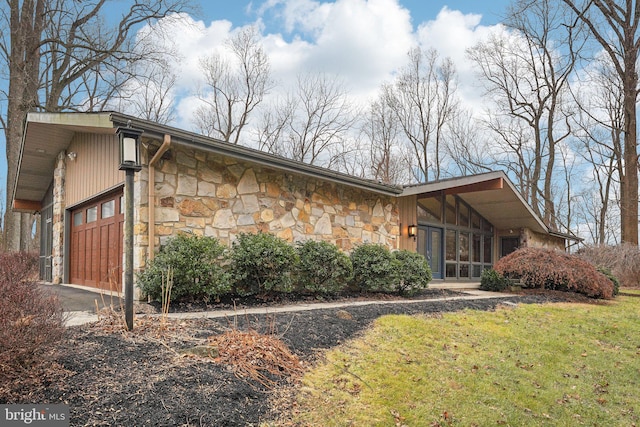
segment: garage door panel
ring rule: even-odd
[[[71,233],[70,264],[70,277],[72,283],[109,290],[120,291],[122,283],[121,275],[122,246],[124,215],[120,214],[120,206],[121,192],[97,200],[73,211],[72,216],[74,220]],[[80,215],[75,215],[82,212],[84,220],[88,218],[90,222],[80,221]]]

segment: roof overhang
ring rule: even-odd
[[[457,195],[491,223],[498,229],[514,229],[527,228],[535,232],[550,234],[550,230],[536,214],[520,194],[504,172],[500,171],[444,180],[412,186],[404,189],[403,196],[414,195],[424,197],[440,193]]]
[[[107,113],[29,113],[26,119],[17,170],[16,181],[13,193],[13,211],[31,212],[40,211],[41,203],[52,180],[56,159],[59,153],[66,150],[76,132],[91,133],[114,133],[115,131]]]
[[[52,180],[57,156],[62,152],[66,151],[76,133],[115,134],[116,129],[121,126],[129,126],[143,130],[142,140],[162,140],[166,134],[171,136],[172,145],[180,145],[233,158],[258,164],[275,169],[308,176],[389,196],[397,196],[402,193],[402,188],[360,178],[277,156],[247,147],[232,144],[176,128],[114,112],[101,112],[97,113],[31,113],[27,115],[16,176],[16,182],[13,192],[13,210],[31,212],[38,211]]]

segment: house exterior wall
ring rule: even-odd
[[[66,153],[76,153],[75,160],[67,159],[66,174],[66,206],[71,206],[92,197],[104,191],[112,188],[124,182],[124,172],[119,170],[119,146],[117,137],[113,135],[78,133],[74,137]]]
[[[289,242],[312,239],[329,241],[348,253],[358,243],[370,242],[384,244],[391,249],[398,249],[399,215],[396,198],[390,197],[308,177],[286,173],[258,165],[179,147],[172,149],[172,160],[160,160],[156,167],[154,187],[155,199],[155,250],[169,238],[182,231],[215,237],[228,246],[239,233],[269,232]],[[146,237],[148,233],[148,208],[143,197],[135,230],[139,256],[146,255]],[[149,172],[145,169],[139,175],[138,194],[145,194]]]
[[[524,247],[532,247],[550,249],[554,249],[562,251],[566,251],[565,244],[565,239],[561,237],[533,232],[532,230],[525,228],[522,232],[521,237],[521,241]]]
[[[66,153],[63,151],[58,154],[54,171],[53,194],[53,205],[52,228],[53,232],[52,241],[52,283],[59,284],[63,282],[64,272],[64,240],[65,196],[66,164]]]

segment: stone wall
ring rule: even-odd
[[[53,198],[53,207],[52,228],[53,232],[52,241],[52,283],[59,284],[63,282],[64,272],[64,255],[63,257],[64,229],[65,201],[66,158],[66,152],[62,151],[57,157],[54,171]]]
[[[290,242],[312,239],[329,241],[347,252],[360,243],[370,242],[383,244],[392,249],[397,248],[399,215],[395,198],[316,179],[288,173],[211,154],[178,148],[172,150],[172,159],[159,161],[155,174],[155,248],[180,231],[215,237],[228,246],[239,233],[269,232]],[[139,223],[135,230],[141,244],[148,225]],[[141,210],[140,221],[145,222],[148,216]],[[148,173],[141,173],[139,178],[145,180]],[[143,195],[146,185],[140,185]]]
[[[521,241],[524,247],[533,247],[551,249],[565,251],[565,239],[563,238],[546,234],[536,233],[529,229],[526,228],[522,230]]]

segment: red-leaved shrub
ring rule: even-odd
[[[553,250],[538,248],[521,248],[501,259],[495,264],[494,269],[508,278],[520,279],[524,287],[548,289],[581,293],[590,297],[608,299],[613,297],[614,287],[612,282],[604,275],[596,270],[594,266],[576,256]]]
[[[42,361],[44,357],[62,337],[65,331],[62,307],[57,298],[38,287],[35,278],[37,263],[37,256],[26,253],[1,253],[0,258],[0,384],[17,378],[24,374],[27,369]]]
[[[636,287],[640,286],[640,248],[636,245],[627,243],[615,246],[598,245],[582,247],[576,255],[597,267],[603,267],[611,271],[612,275],[616,277],[619,281],[621,286],[626,287]]]

